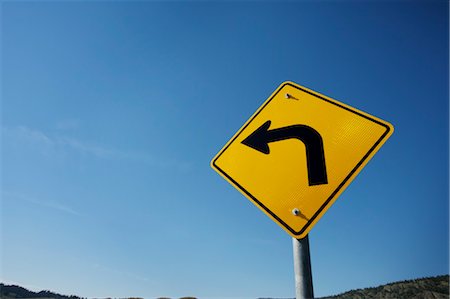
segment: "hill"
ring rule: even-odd
[[[3,299],[27,298],[32,299],[38,299],[36,298],[43,299],[84,299],[76,296],[68,296],[62,295],[45,290],[38,292],[33,292],[26,289],[22,287],[14,285],[5,285],[2,283],[0,283],[0,298]]]
[[[316,299],[449,299],[449,274],[440,276],[402,281],[387,284],[376,287],[353,290],[337,295],[318,298]],[[76,296],[69,296],[57,294],[49,291],[32,292],[22,287],[13,285],[5,285],[0,282],[0,298],[5,299],[86,299]],[[195,297],[183,297],[186,299],[195,299]],[[261,299],[276,299],[274,298],[258,298]],[[127,298],[130,299],[143,299],[141,298]]]
[[[337,295],[322,297],[315,299],[449,299],[449,275],[443,275],[441,276],[401,281],[375,287],[353,290]],[[257,298],[260,299],[277,299],[275,298]],[[286,299],[295,299],[293,298],[283,298]]]
[[[440,276],[403,281],[386,284],[377,287],[352,290],[338,295],[318,298],[319,299],[363,299],[367,298],[376,299],[386,299],[390,298],[401,299],[445,299],[449,298],[449,274]]]

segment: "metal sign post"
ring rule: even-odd
[[[292,238],[293,242],[293,246],[294,266],[295,277],[296,299],[309,299],[314,298],[313,290],[312,277],[311,265],[310,258],[309,241],[308,234],[305,238],[301,239]]]

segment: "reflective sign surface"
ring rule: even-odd
[[[230,140],[211,162],[213,168],[291,235],[296,238],[303,238],[389,137],[393,131],[392,125],[380,119],[291,82],[284,82]]]

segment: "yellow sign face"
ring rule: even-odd
[[[267,100],[221,150],[211,162],[213,168],[291,235],[295,238],[303,238],[380,148],[393,132],[393,126],[385,121],[291,82],[284,82]]]

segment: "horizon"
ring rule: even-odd
[[[449,274],[443,274],[445,275],[440,275],[428,277],[424,277],[413,279],[409,279],[400,281],[396,281],[381,285],[373,286],[369,286],[364,288],[348,290],[338,294],[334,294],[324,295],[327,296],[333,296],[340,295],[353,291],[377,288],[382,286],[398,284],[399,283],[412,282],[420,280],[437,278],[446,276],[449,277]],[[44,290],[33,290],[20,285],[14,284],[6,284],[0,281],[0,285],[1,284],[9,286],[21,287],[33,292],[47,291],[53,293],[57,293],[58,295],[67,296],[74,296],[84,298],[89,298],[87,297],[78,296],[75,294],[60,294],[51,290],[46,289]],[[281,299],[279,298],[266,298],[260,297],[262,298],[252,298],[255,299]],[[228,299],[225,297],[215,297],[211,299]],[[234,297],[232,298],[239,299],[249,299],[246,297]],[[126,297],[129,298],[137,298],[132,296],[131,296]],[[203,299],[201,298],[200,298],[193,296],[198,299]],[[185,297],[187,296],[182,296]]]

